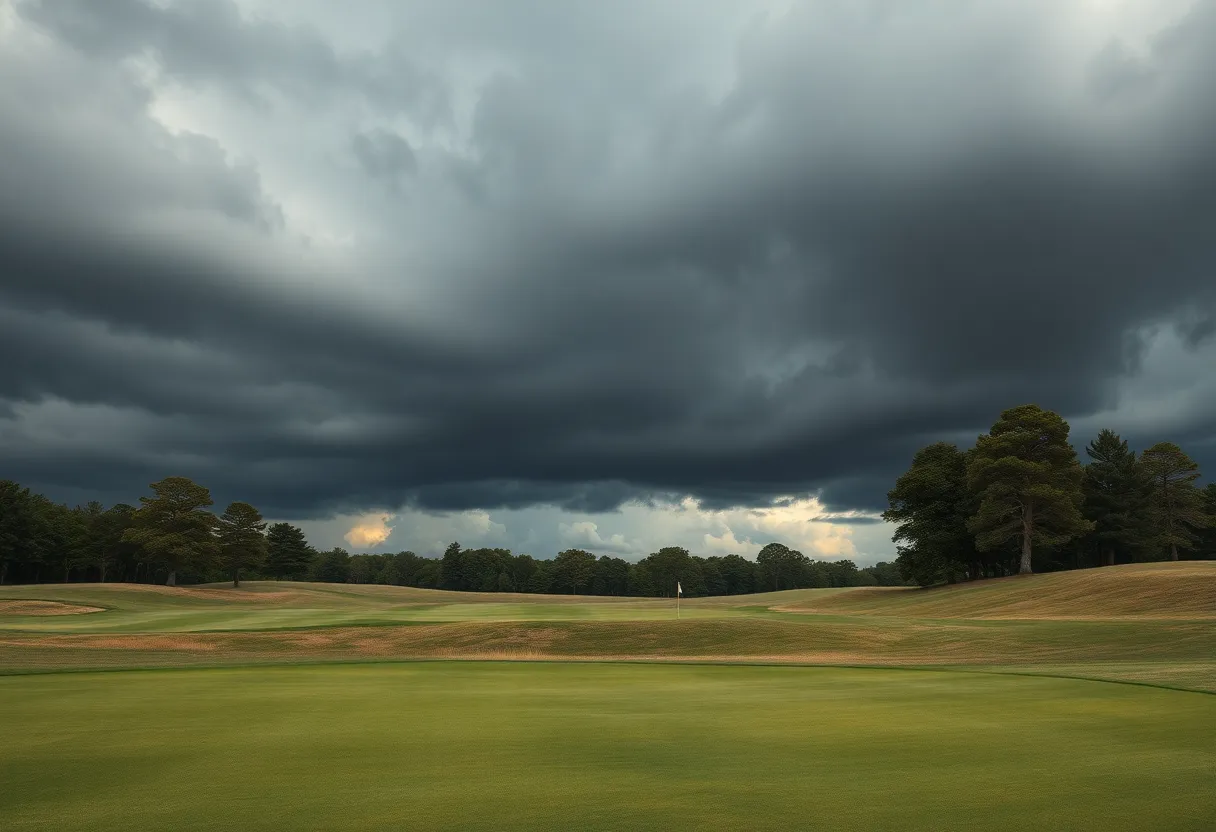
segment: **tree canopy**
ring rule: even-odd
[[[156,496],[139,498],[142,505],[134,514],[132,526],[124,533],[124,540],[138,545],[168,570],[167,585],[176,585],[176,574],[182,567],[203,563],[216,554],[218,549],[215,537],[216,517],[205,509],[213,504],[209,491],[185,477],[173,476],[149,485]]]
[[[1075,451],[1068,441],[1069,426],[1059,415],[1031,403],[1004,411],[988,434],[979,437],[968,464],[968,484],[980,500],[978,509],[969,522],[969,529],[976,534],[976,547],[982,551],[989,551],[1015,541],[1020,544],[1019,573],[1032,572],[1032,554],[1034,544],[1055,545],[1067,542],[1092,528],[1081,512],[1084,496],[1081,485],[1083,474]]]

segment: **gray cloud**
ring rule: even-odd
[[[1149,439],[1182,437],[1216,471],[1215,401],[1197,393],[1182,417],[1135,379],[1158,378],[1173,391],[1201,390],[1203,370],[1171,376],[1151,360],[1167,331],[1192,358],[1213,349],[1216,192],[1216,3],[1202,2],[1172,18],[1094,38],[1067,3],[966,3],[967,15],[894,4],[798,4],[782,17],[752,17],[741,4],[621,7],[631,25],[597,26],[542,3],[477,15],[426,2],[352,5],[348,15],[383,18],[384,38],[354,50],[339,21],[290,22],[222,0],[122,3],[19,2],[0,59],[0,351],[0,454],[8,475],[62,495],[82,489],[128,501],[153,479],[180,471],[287,518],[372,509],[520,509],[544,504],[582,513],[694,494],[709,508],[764,504],[781,495],[819,492],[840,523],[877,507],[916,447],[942,437],[973,439],[1004,407],[1030,400]],[[409,176],[399,194],[376,185]]]

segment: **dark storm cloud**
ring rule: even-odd
[[[441,123],[456,125],[452,80],[413,57],[405,44],[356,54],[333,47],[317,30],[254,19],[226,0],[122,3],[19,3],[18,15],[51,42],[0,55],[0,340],[4,475],[62,493],[85,486],[127,501],[153,479],[181,471],[278,516],[408,505],[426,509],[555,506],[582,512],[606,511],[632,498],[661,504],[692,493],[710,507],[763,504],[780,494],[820,492],[839,522],[862,523],[848,511],[876,509],[917,446],[941,437],[972,439],[1005,407],[1032,400],[1079,418],[1119,406],[1119,381],[1136,373],[1153,325],[1174,325],[1191,350],[1211,347],[1216,249],[1216,5],[1203,2],[1140,48],[1112,42],[1046,55],[1055,3],[972,5],[967,19],[900,5],[806,5],[740,32],[731,87],[721,99],[624,70],[681,64],[658,35],[637,60],[617,54],[622,73],[578,65],[580,31],[553,32],[553,50],[505,28],[499,52],[527,56],[477,86],[465,142],[418,140]],[[248,100],[273,89],[308,110],[300,141],[337,119],[333,157],[353,160],[360,182],[331,187],[361,224],[354,248],[313,256],[293,243],[291,209],[250,163],[239,162],[214,138],[164,129],[147,114],[155,93],[122,67],[124,59],[149,53],[171,81]],[[1213,469],[1212,407],[1179,428]],[[353,92],[372,113],[349,124],[332,112]],[[372,195],[367,178],[410,179],[410,187]],[[454,52],[469,49],[456,18],[443,18]],[[417,21],[438,20],[438,6],[421,3]]]

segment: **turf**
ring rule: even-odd
[[[996,830],[1199,830],[1215,818],[1216,696],[1063,679],[895,670],[466,662],[12,677],[0,679],[0,702],[7,727],[0,749],[0,819],[8,832],[80,830],[655,829]]]
[[[113,584],[0,587],[0,674],[40,671],[434,658],[497,659],[612,659],[1010,668],[1019,671],[1155,683],[1216,692],[1216,562],[1139,565],[989,581],[930,590],[900,589],[808,590],[685,600],[677,622],[672,600],[463,593],[379,586],[250,582],[237,591],[229,587],[175,588]],[[63,606],[83,614],[23,614]]]

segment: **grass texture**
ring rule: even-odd
[[[9,832],[44,830],[558,830],[1026,830],[1199,830],[1215,818],[1216,696],[1053,678],[899,670],[783,667],[427,662],[408,664],[40,675],[0,678],[5,740],[0,746],[0,825]]]

